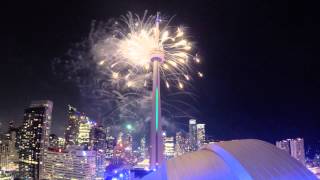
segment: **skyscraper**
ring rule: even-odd
[[[24,119],[23,124],[20,130],[21,132],[21,136],[19,146],[19,160],[20,158],[19,167],[20,173],[23,178],[28,179],[40,179],[43,167],[43,159],[47,149],[49,145],[49,136],[51,124],[51,118],[53,103],[47,100],[45,101],[36,101],[32,102],[29,108],[25,109],[24,115]]]
[[[197,150],[197,131],[196,120],[194,119],[190,119],[189,122],[189,138],[190,146],[190,150],[193,151]]]
[[[103,127],[104,126],[98,125],[100,126],[93,126],[90,133],[90,144],[92,144],[93,148],[93,150],[97,150],[96,151],[100,150],[104,150],[104,149],[106,142],[106,133]]]
[[[197,124],[197,145],[199,149],[205,142],[205,124]]]
[[[68,125],[65,132],[65,145],[67,146],[72,145],[76,145],[76,139],[78,135],[79,131],[80,121],[80,117],[81,113],[77,111],[77,109],[76,108],[71,106],[72,105],[68,105]]]
[[[6,142],[7,140],[5,136],[1,136],[0,139],[0,169],[1,171],[5,169],[6,169],[7,165],[8,167],[9,161],[8,159],[9,155],[9,147],[7,142]]]
[[[9,129],[8,133],[4,134],[5,135],[0,135],[0,171],[10,172],[13,173],[18,171],[18,161],[19,159],[16,144],[16,134],[17,130],[11,126],[11,122],[10,121]]]
[[[295,138],[297,139],[292,139],[290,140],[290,144],[291,156],[298,160],[299,161],[303,164],[305,164],[305,155],[304,144],[304,140],[301,138]]]
[[[76,108],[71,106],[72,105],[68,105],[68,115],[69,119],[68,126],[66,129],[65,134],[65,144],[66,146],[75,145],[81,145],[85,147],[86,148],[91,148],[90,140],[91,134],[91,130],[96,124],[96,123],[90,120],[90,118],[83,113],[79,112]]]
[[[77,145],[81,145],[90,148],[91,144],[90,143],[90,138],[91,130],[96,124],[96,123],[90,120],[89,117],[85,116],[86,115],[81,115],[80,118],[79,130],[77,135],[76,142]]]

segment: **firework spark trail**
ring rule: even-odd
[[[161,75],[163,83],[161,83],[169,89],[162,97],[164,117],[192,117],[188,111],[197,112],[194,107],[186,102],[174,99],[178,99],[184,95],[191,97],[192,101],[196,98],[194,94],[189,91],[185,91],[186,87],[192,89],[190,81],[195,79],[194,74],[200,76],[198,72],[194,72],[194,65],[199,64],[200,60],[198,56],[192,56],[192,44],[185,39],[184,27],[172,27],[167,24],[171,21],[162,20],[161,33],[161,37],[160,42],[156,42],[152,37],[153,29],[155,21],[155,16],[147,16],[146,12],[140,19],[140,17],[129,12],[126,16],[121,16],[119,20],[111,20],[106,23],[101,23],[93,22],[88,38],[81,43],[76,44],[67,54],[66,60],[57,59],[56,63],[59,65],[64,64],[64,72],[68,72],[68,80],[76,82],[82,94],[87,100],[89,105],[99,117],[107,125],[118,125],[126,121],[136,122],[143,125],[145,120],[150,119],[150,115],[151,100],[150,93],[152,69],[150,62],[150,53],[159,46],[164,52],[166,61],[161,66]],[[176,89],[185,89],[182,91],[170,94]]]

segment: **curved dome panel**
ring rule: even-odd
[[[312,173],[299,162],[283,151],[268,143],[260,140],[249,139],[247,140],[242,140],[224,141],[207,145],[200,150],[177,157],[169,160],[157,171],[148,175],[143,179],[150,179],[187,180],[191,179],[212,180],[237,179],[241,180],[243,179],[248,180],[252,179],[257,180],[268,179],[285,180],[289,179],[302,180],[315,180],[316,178]]]

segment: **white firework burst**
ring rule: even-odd
[[[148,16],[146,11],[142,17],[140,17],[129,12],[126,16],[121,16],[119,20],[114,22],[111,28],[109,35],[95,44],[92,50],[99,66],[109,73],[112,78],[112,83],[123,88],[140,89],[147,87],[150,83],[152,69],[151,56],[158,51],[164,56],[164,61],[160,66],[161,76],[167,88],[176,87],[183,90],[185,86],[192,78],[193,66],[201,62],[197,55],[193,55],[192,44],[186,38],[185,32],[183,27],[179,27],[169,26],[170,20],[166,20],[162,19],[160,23],[159,32],[157,32],[156,23],[156,17],[152,15]],[[198,72],[198,77],[203,77],[203,73]],[[156,37],[156,33],[159,33],[159,38]]]

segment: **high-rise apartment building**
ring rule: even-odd
[[[19,147],[19,169],[21,177],[25,179],[42,179],[41,175],[43,168],[43,159],[46,153],[47,149],[49,145],[49,138],[51,123],[51,118],[53,103],[47,100],[45,101],[36,101],[32,102],[29,108],[25,109],[24,115],[24,119],[23,124],[20,130]]]
[[[18,171],[18,164],[19,158],[17,149],[16,144],[16,129],[9,128],[9,129],[8,133],[7,133],[2,136],[0,136],[0,171],[9,172],[13,173]]]
[[[9,158],[8,160],[9,154],[9,147],[7,142],[6,141],[5,137],[1,137],[0,144],[0,170],[3,171],[5,170],[9,163]]]
[[[67,146],[72,145],[76,145],[76,140],[79,132],[80,120],[81,113],[77,111],[78,110],[70,105],[68,105],[68,125],[65,132],[65,145]]]
[[[197,145],[199,149],[205,142],[205,124],[197,124]]]
[[[87,116],[81,115],[80,118],[79,133],[77,134],[76,143],[77,145],[81,145],[86,147],[91,148],[90,140],[91,136],[90,137],[92,128],[96,125],[95,122],[91,121]]]
[[[194,151],[197,150],[197,129],[196,120],[194,119],[190,119],[189,122],[189,139],[190,147],[190,151]]]

